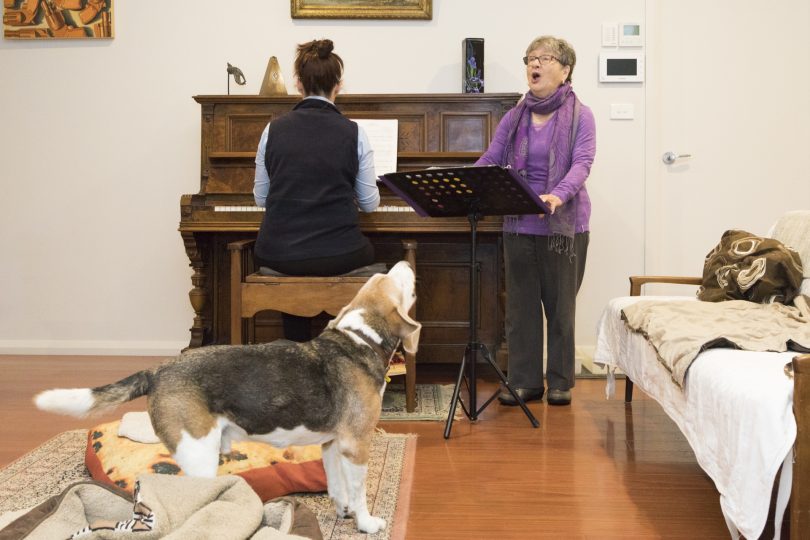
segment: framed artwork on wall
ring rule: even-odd
[[[3,0],[3,36],[7,39],[82,39],[113,38],[113,0]]]
[[[411,19],[432,20],[432,0],[291,0],[291,18],[336,19]]]

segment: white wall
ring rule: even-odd
[[[523,92],[526,88],[521,58],[530,39],[545,33],[567,38],[579,53],[573,84],[582,101],[593,109],[597,120],[597,158],[588,184],[594,207],[588,269],[579,300],[578,341],[586,350],[595,341],[595,323],[608,298],[626,293],[626,275],[643,271],[644,91],[642,85],[598,86],[596,79],[602,21],[643,20],[645,0],[585,0],[551,3],[521,0],[504,3],[485,0],[434,0],[433,21],[359,21],[291,20],[287,0],[243,0],[237,3],[167,0],[157,3],[115,1],[115,39],[102,41],[48,42],[0,41],[0,122],[0,352],[170,354],[187,344],[193,313],[187,298],[191,274],[178,230],[180,194],[196,192],[199,186],[199,107],[190,96],[226,93],[226,61],[242,68],[249,82],[243,88],[230,83],[233,94],[257,94],[269,56],[277,55],[289,92],[293,92],[292,64],[295,44],[322,37],[331,37],[346,64],[345,93],[455,93],[461,88],[461,40],[466,37],[484,37],[486,92]],[[611,102],[634,103],[637,117],[632,121],[609,121]]]

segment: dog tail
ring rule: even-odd
[[[42,392],[34,397],[34,402],[37,407],[42,410],[71,416],[82,417],[101,413],[118,405],[148,394],[152,385],[152,371],[143,370],[114,383],[94,388],[54,389]]]

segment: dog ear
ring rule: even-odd
[[[397,306],[396,311],[400,321],[397,325],[398,337],[401,339],[404,350],[409,353],[413,354],[417,352],[420,334],[422,325],[413,319],[403,310],[401,306]]]
[[[327,329],[333,329],[337,327],[337,325],[347,311],[348,311],[352,304],[351,303],[348,305],[343,307],[339,312],[336,317],[328,322],[326,326]]]

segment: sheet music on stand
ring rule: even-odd
[[[389,188],[411,206],[421,217],[451,217],[468,216],[472,208],[482,216],[532,214],[550,213],[548,207],[533,191],[524,180],[507,169],[496,165],[440,168],[384,174],[379,177]]]

